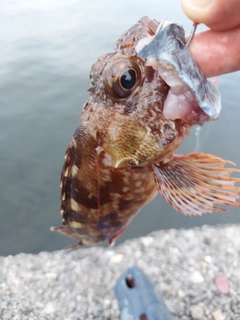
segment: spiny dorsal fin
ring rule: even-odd
[[[240,183],[240,178],[230,177],[231,173],[236,172],[240,173],[240,170],[233,168],[224,168],[225,164],[236,165],[232,162],[209,154],[197,153],[193,153],[185,155],[174,155],[170,162],[163,164],[153,165],[155,176],[156,185],[158,190],[165,200],[176,210],[185,215],[199,215],[216,211],[228,211],[225,209],[216,205],[227,205],[240,207],[240,203],[235,201],[239,198],[240,187],[235,186],[235,183]]]

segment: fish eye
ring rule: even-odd
[[[131,94],[139,85],[141,81],[141,73],[139,65],[133,61],[129,59],[116,59],[109,63],[104,71],[103,75],[104,87],[107,94],[112,98],[117,101],[125,99],[131,95]]]
[[[121,86],[123,90],[129,90],[133,88],[136,82],[136,76],[137,78],[136,72],[133,68],[129,68],[123,73],[119,79],[120,83]]]

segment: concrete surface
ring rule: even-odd
[[[83,319],[120,319],[118,308],[118,303],[114,295],[113,287],[122,272],[132,265],[138,265],[152,281],[156,289],[162,296],[174,319],[194,319],[235,320],[240,319],[240,226],[204,227],[192,230],[172,230],[156,232],[146,237],[129,241],[115,248],[106,249],[101,247],[84,248],[73,251],[43,252],[37,255],[27,254],[19,254],[15,256],[0,257],[0,319],[23,320],[35,319],[39,320],[58,319],[70,320]]]

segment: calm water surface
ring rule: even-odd
[[[59,178],[65,151],[75,129],[84,102],[88,96],[87,90],[89,86],[88,74],[91,66],[98,56],[113,49],[114,43],[122,33],[144,15],[160,20],[166,16],[169,20],[180,22],[188,33],[191,28],[191,24],[182,13],[179,0],[172,1],[152,0],[144,1],[126,0],[118,1],[106,0],[100,1],[96,0],[87,2],[70,0],[15,0],[0,1],[0,185],[0,255],[15,254],[19,252],[27,252],[36,253],[43,250],[57,250],[67,245],[73,241],[48,230],[53,225],[58,226],[61,222],[59,210]],[[223,110],[221,119],[215,123],[208,123],[202,128],[198,150],[233,160],[240,167],[239,141],[240,133],[240,72],[219,77],[218,86],[222,94]],[[197,218],[185,217],[174,211],[159,195],[154,201],[141,210],[119,241],[145,235],[153,230],[173,228],[189,228],[203,224],[240,223],[240,211],[232,207],[228,213],[217,213]],[[192,133],[178,152],[190,152],[194,150],[196,141],[193,129]]]

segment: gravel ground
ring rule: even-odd
[[[115,297],[113,288],[121,273],[129,267],[137,264],[152,281],[156,289],[162,296],[174,319],[193,319],[234,320],[240,319],[240,226],[230,226],[213,228],[204,226],[193,230],[171,230],[152,233],[147,237],[129,241],[115,248],[106,249],[101,247],[79,249],[74,251],[42,252],[38,255],[26,254],[19,254],[15,256],[0,257],[0,319],[23,320],[35,319],[39,320],[48,319],[120,319],[117,301]]]

